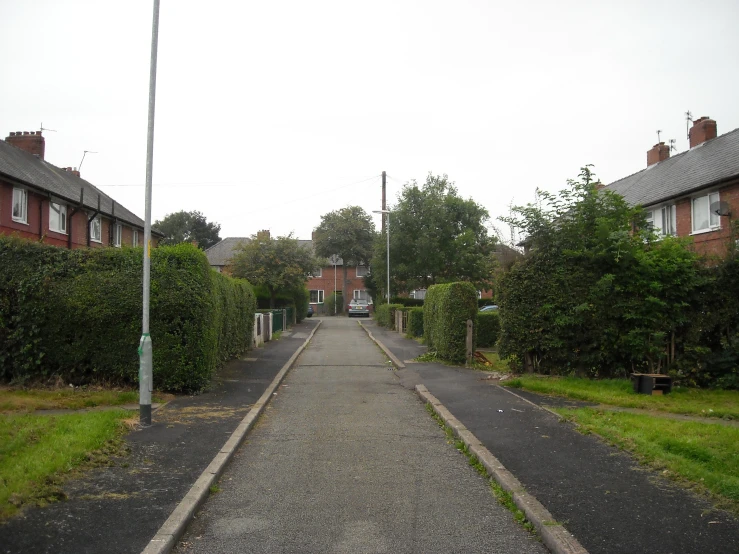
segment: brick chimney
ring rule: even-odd
[[[689,133],[690,141],[690,149],[712,139],[717,137],[717,122],[706,116],[704,116],[694,121]]]
[[[270,231],[268,230],[262,230],[257,232],[257,238],[259,239],[263,239],[270,240],[271,236],[270,235]]]
[[[66,171],[71,173],[77,177],[79,177],[81,176],[79,171],[76,167],[74,168],[70,167],[66,167],[65,169]]]
[[[647,153],[647,167],[668,159],[670,156],[670,148],[666,146],[664,142],[660,142],[653,146]]]
[[[4,138],[6,142],[12,145],[36,156],[43,160],[45,152],[45,140],[40,131],[24,132],[10,132],[8,137]]]

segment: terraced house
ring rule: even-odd
[[[119,247],[123,245],[137,246],[143,243],[144,221],[87,181],[81,178],[79,171],[70,167],[62,168],[45,161],[45,139],[40,131],[30,132],[12,132],[0,144],[0,234],[15,235],[62,247],[73,248],[110,246]],[[152,247],[156,245],[162,234],[152,228]]]
[[[734,237],[732,229],[734,220],[739,213],[739,128],[718,137],[716,121],[707,117],[702,117],[694,121],[689,133],[690,150],[670,157],[670,148],[662,141],[647,152],[647,168],[607,186],[607,190],[612,190],[622,195],[631,205],[643,205],[654,229],[661,235],[692,236],[695,250],[702,254],[724,256]]]

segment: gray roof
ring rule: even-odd
[[[212,266],[223,266],[228,265],[229,261],[239,243],[251,241],[250,237],[229,237],[223,239],[219,242],[204,251],[209,263]]]
[[[0,178],[4,177],[25,185],[51,193],[55,197],[75,205],[79,204],[81,189],[84,193],[83,206],[89,209],[97,209],[99,195],[101,212],[108,217],[113,217],[137,227],[144,228],[144,221],[93,185],[85,180],[64,169],[58,167],[4,141],[0,140]],[[163,236],[159,231],[152,229],[153,233]]]
[[[211,266],[227,266],[234,252],[239,243],[251,241],[251,237],[229,237],[224,239],[204,251]],[[302,247],[307,248],[313,248],[313,240],[298,240],[298,244]],[[343,260],[339,258],[336,265],[343,265]]]
[[[611,190],[622,195],[629,204],[647,206],[688,194],[701,189],[716,185],[733,178],[739,178],[739,128],[710,140],[687,151],[674,156],[627,177],[608,185],[605,190]]]

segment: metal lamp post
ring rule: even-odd
[[[390,210],[377,210],[372,213],[385,214],[387,218],[386,223],[386,240],[387,242],[386,247],[387,261],[386,259],[387,273],[387,287],[386,291],[387,295],[387,304],[390,304],[390,241],[389,236],[390,232],[389,225],[390,221],[389,216],[391,212]]]
[[[142,334],[138,351],[140,359],[139,375],[140,411],[140,425],[149,426],[152,422],[151,410],[152,412],[151,399],[153,387],[153,358],[151,337],[149,331],[150,285],[151,229],[152,177],[156,80],[159,10],[159,0],[154,0],[153,7],[152,41],[151,50],[148,119],[146,174],[145,212],[143,267],[143,299]]]

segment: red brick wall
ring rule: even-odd
[[[324,302],[334,292],[334,265],[322,268],[322,277],[313,277],[307,281],[306,286],[309,290],[324,290]],[[347,272],[347,280],[345,304],[348,310],[348,304],[353,299],[353,290],[365,290],[363,277],[357,277],[356,272],[356,267],[349,266]],[[342,266],[336,266],[336,290],[342,291],[343,270]]]
[[[739,214],[739,181],[719,189],[719,199],[729,204],[731,216],[720,216],[721,229],[692,235],[694,250],[700,254],[723,257],[727,254],[731,235],[731,223]],[[692,231],[691,208],[691,198],[686,198],[676,202],[677,235],[682,237],[691,236]]]

